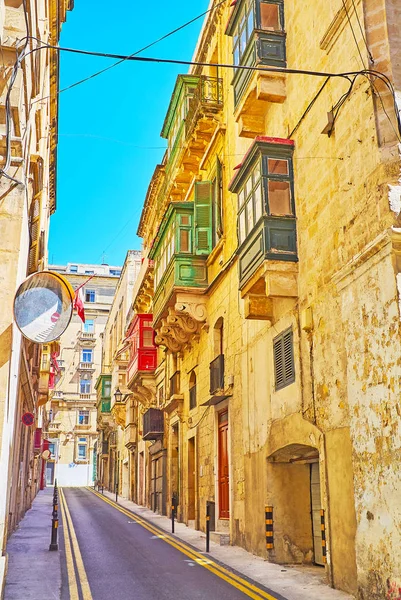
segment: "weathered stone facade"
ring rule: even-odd
[[[15,293],[19,285],[28,274],[44,269],[47,263],[48,219],[56,208],[55,185],[55,172],[57,136],[58,74],[58,56],[47,51],[33,51],[38,42],[26,37],[35,35],[45,43],[57,44],[62,24],[73,4],[72,0],[43,0],[39,2],[16,0],[0,0],[0,43],[1,47],[0,108],[0,482],[0,596],[2,591],[6,561],[5,547],[7,538],[29,507],[39,488],[42,468],[40,431],[46,424],[43,406],[47,398],[48,368],[41,363],[41,347],[23,340],[14,322],[13,303]],[[26,428],[21,421],[22,414],[27,411],[35,414],[35,425]],[[38,432],[35,445],[35,427]]]
[[[154,261],[154,292],[152,305],[139,288],[133,298],[152,316],[160,358],[154,375],[156,408],[165,412],[165,430],[151,438],[166,455],[165,479],[168,497],[178,502],[178,518],[197,528],[205,529],[206,501],[214,507],[215,538],[232,542],[274,562],[325,565],[328,584],[367,600],[389,598],[401,582],[400,497],[400,382],[399,217],[401,205],[399,137],[394,98],[372,69],[389,77],[399,98],[401,81],[398,23],[401,9],[394,0],[315,0],[308,4],[287,0],[239,0],[230,7],[220,6],[208,14],[193,59],[212,66],[193,66],[189,76],[179,76],[162,131],[170,146],[150,185],[138,233],[144,238],[144,258]],[[151,449],[141,438],[142,423],[139,419],[137,443],[146,464],[133,472],[147,477],[146,492],[134,498],[150,505]],[[255,64],[268,71],[216,68],[213,64],[233,64],[233,47],[237,63],[249,65],[250,49],[255,51]],[[273,510],[273,543],[266,546],[266,507]],[[270,71],[285,66],[310,73]],[[347,77],[327,77],[323,74],[348,73]]]

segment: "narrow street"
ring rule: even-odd
[[[281,596],[275,595],[253,585],[210,561],[209,558],[170,536],[163,533],[125,509],[112,506],[110,501],[85,488],[64,488],[61,492],[60,502],[63,524],[60,548],[64,556],[62,572],[62,599],[103,600],[193,600],[197,599],[236,600],[247,598],[274,600],[285,600]]]

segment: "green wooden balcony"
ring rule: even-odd
[[[188,288],[195,289],[206,289],[208,284],[207,275],[207,268],[206,264],[207,256],[199,256],[184,254],[175,254],[171,260],[160,282],[156,287],[153,302],[154,323],[156,323],[164,309],[170,302],[176,290],[188,291]]]

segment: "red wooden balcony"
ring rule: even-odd
[[[131,342],[130,361],[127,368],[128,372],[128,384],[133,380],[138,373],[151,373],[156,369],[157,363],[157,348],[154,342],[155,334],[152,325],[153,315],[149,314],[137,314],[128,332]]]

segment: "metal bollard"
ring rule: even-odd
[[[115,493],[116,499],[115,497],[115,502],[118,503],[118,485],[116,482],[115,487]]]
[[[172,532],[173,533],[175,533],[175,499],[176,498],[172,497],[171,510]]]
[[[210,507],[209,502],[206,502],[206,552],[210,552]]]
[[[102,482],[102,494],[104,494],[104,487]]]
[[[57,482],[55,482],[54,492],[53,499],[52,525],[51,536],[51,542],[49,547],[49,551],[57,551],[58,549],[57,534],[58,536],[58,497]]]

